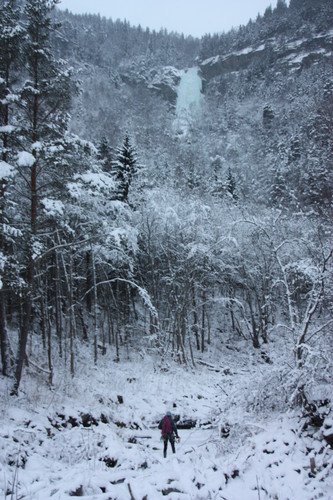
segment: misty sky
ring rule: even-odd
[[[68,9],[75,13],[98,13],[108,18],[126,20],[135,26],[139,24],[144,28],[148,27],[157,31],[161,28],[165,28],[169,31],[175,31],[186,35],[201,36],[207,33],[213,33],[227,31],[242,24],[246,24],[250,18],[255,19],[258,13],[263,14],[268,5],[276,6],[276,0],[61,0],[60,8]]]

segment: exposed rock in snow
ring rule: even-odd
[[[163,67],[156,72],[148,86],[149,88],[154,90],[161,94],[163,98],[169,101],[174,105],[176,102],[178,94],[177,88],[181,79],[182,72],[174,67],[169,66]]]
[[[262,45],[257,48],[248,47],[248,48],[228,54],[224,56],[215,56],[204,61],[199,65],[204,78],[208,79],[218,75],[228,73],[234,71],[239,71],[247,68],[253,61],[262,57],[265,47]]]
[[[137,65],[130,66],[121,68],[119,76],[122,81],[128,85],[133,86],[142,85],[156,92],[173,105],[176,105],[177,94],[177,90],[181,77],[182,71],[172,66],[168,66],[151,69]]]
[[[333,33],[331,29],[327,32],[313,37],[299,39],[295,40],[283,41],[272,39],[261,45],[245,47],[244,49],[223,55],[212,57],[201,62],[200,67],[202,74],[205,79],[209,79],[228,73],[243,70],[247,68],[254,62],[260,62],[265,56],[268,60],[272,58],[279,64],[286,66],[293,70],[312,64],[324,57],[332,57],[332,47]]]

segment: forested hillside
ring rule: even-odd
[[[230,33],[206,36],[201,40],[173,33],[151,31],[91,15],[78,16],[52,9],[57,2],[3,0],[0,4],[0,116],[1,156],[0,320],[2,376],[13,378],[12,393],[17,395],[24,369],[38,373],[46,384],[52,384],[55,374],[64,368],[75,378],[81,345],[88,346],[98,367],[99,359],[111,351],[117,362],[137,351],[195,367],[197,354],[208,357],[222,339],[245,340],[249,349],[265,348],[278,337],[285,336],[292,345],[289,361],[295,367],[288,381],[295,395],[288,404],[305,403],[318,383],[327,388],[332,381],[332,195],[333,184],[332,145],[333,88],[332,71],[333,14],[330,0],[278,2],[263,15]],[[202,93],[186,108],[179,107],[180,81],[191,67],[202,81]]]
[[[56,0],[0,0],[0,326],[2,415],[3,419],[0,462],[6,471],[0,482],[9,498],[35,498],[79,496],[88,490],[118,498],[149,498],[191,492],[191,498],[238,498],[243,483],[232,482],[239,476],[251,493],[247,498],[318,498],[327,495],[332,468],[333,292],[332,270],[333,162],[333,86],[332,69],[333,7],[331,0],[280,0],[255,20],[227,33],[207,35],[201,39],[130,26],[128,22],[59,11]],[[142,444],[156,424],[162,402],[174,408],[182,422],[192,419],[202,439],[184,442],[184,456],[203,446],[201,455],[190,455],[159,479],[144,480],[145,469],[161,474],[154,447]],[[85,470],[84,455],[90,468],[92,461],[115,471],[93,483],[72,475]],[[65,475],[70,466],[70,485],[49,473],[55,459]],[[68,430],[99,426],[89,442]],[[50,459],[35,475],[32,456]],[[278,442],[266,425],[257,421],[267,419],[280,435]],[[280,419],[290,409],[293,421]],[[214,435],[213,441],[205,438],[208,427]],[[68,434],[67,452],[61,432]],[[49,482],[39,481],[45,469]]]

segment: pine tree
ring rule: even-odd
[[[17,62],[19,57],[23,31],[19,24],[19,13],[14,0],[6,0],[0,4],[0,134],[1,140],[0,149],[1,153],[0,168],[0,258],[1,264],[0,289],[0,346],[3,376],[8,374],[8,347],[6,321],[6,303],[7,291],[4,291],[9,288],[7,273],[8,262],[12,255],[10,240],[8,236],[12,231],[9,223],[7,211],[8,185],[14,176],[14,169],[6,162],[13,158],[13,139],[16,129],[12,121],[12,107],[17,98],[14,89],[14,85],[17,75]]]
[[[68,127],[68,113],[72,92],[70,72],[54,59],[52,54],[50,36],[57,26],[53,25],[50,16],[51,11],[59,0],[28,0],[25,7],[27,37],[24,48],[24,56],[28,74],[22,92],[22,102],[21,125],[23,133],[23,138],[21,143],[22,149],[29,152],[35,158],[30,173],[30,191],[31,197],[30,218],[32,234],[36,234],[38,227],[38,199],[41,195],[37,180],[47,188],[54,182],[57,173],[52,156],[54,149],[59,146]]]
[[[26,354],[26,345],[32,317],[32,309],[33,295],[36,284],[36,264],[34,255],[36,246],[42,247],[40,232],[41,226],[40,198],[49,194],[55,186],[63,184],[59,179],[63,174],[59,157],[64,149],[63,138],[68,126],[68,111],[72,92],[71,76],[70,72],[54,59],[51,49],[51,35],[57,26],[53,25],[51,19],[51,12],[59,0],[27,0],[24,10],[26,35],[23,51],[24,62],[27,73],[25,82],[21,92],[21,112],[20,116],[21,134],[21,148],[24,152],[23,161],[19,162],[19,166],[22,170],[22,178],[27,180],[26,185],[21,187],[23,193],[22,199],[29,198],[31,207],[20,207],[29,213],[29,223],[26,228],[26,273],[25,277],[26,287],[22,306],[23,316],[20,333],[16,365],[15,382],[13,393],[16,394],[21,380],[23,364]]]
[[[14,90],[14,84],[17,77],[17,66],[21,47],[23,31],[19,24],[19,12],[15,5],[15,0],[7,0],[0,4],[0,128],[0,134],[2,138],[2,145],[1,152],[3,161],[8,161],[8,155],[10,144],[10,138],[16,128],[11,123],[10,109],[17,97]]]

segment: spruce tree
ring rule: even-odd
[[[114,165],[114,174],[116,179],[118,183],[118,191],[115,197],[120,201],[128,202],[128,198],[130,187],[132,183],[134,177],[137,171],[137,156],[135,148],[131,144],[128,134],[126,134],[122,147],[117,150],[117,154],[116,161]]]
[[[110,146],[108,141],[106,137],[104,136],[103,136],[100,141],[97,148],[97,156],[98,160],[102,163],[103,170],[106,172],[111,173],[112,169],[112,155]]]
[[[237,193],[236,190],[236,182],[234,177],[231,171],[230,166],[228,170],[227,183],[227,191],[232,197],[235,201],[238,199]]]

